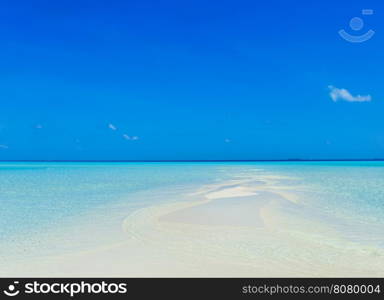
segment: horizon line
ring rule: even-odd
[[[369,161],[384,161],[384,158],[373,158],[371,159],[234,159],[212,160],[153,160],[53,160],[0,160],[0,162],[133,162],[131,163],[138,162],[325,162],[330,161],[328,162],[333,162],[364,161],[368,162]]]

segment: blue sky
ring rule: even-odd
[[[383,81],[384,59],[384,4],[380,1],[236,1],[149,1],[145,0],[135,1],[45,1],[1,1],[0,9],[0,159],[7,160],[87,160],[203,159],[370,158],[384,157],[384,94]],[[351,43],[338,36],[340,28],[359,36],[372,28],[376,34],[365,43]],[[352,17],[362,17],[365,27],[354,32],[348,25]],[[374,15],[362,15],[362,9],[374,9]]]

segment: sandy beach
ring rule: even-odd
[[[102,245],[58,255],[35,257],[29,261],[9,264],[0,272],[2,276],[32,276],[147,277],[318,277],[367,277],[384,276],[384,250],[372,246],[355,243],[347,238],[339,229],[348,225],[339,220],[324,216],[322,212],[307,207],[300,201],[301,193],[306,187],[283,184],[285,178],[277,176],[259,176],[259,178],[233,180],[205,186],[192,193],[185,195],[185,201],[172,201],[139,209],[122,219],[120,226],[109,229],[116,231],[116,239]],[[90,236],[96,226],[82,232]]]

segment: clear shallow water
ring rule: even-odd
[[[308,162],[296,163],[286,162],[288,163],[258,165],[268,171],[287,175],[298,179],[299,184],[306,186],[308,189],[307,197],[302,199],[303,202],[336,216],[350,217],[356,220],[378,222],[384,224],[384,162]]]
[[[366,231],[373,231],[373,235],[376,240],[382,227],[375,228],[375,224],[384,225],[384,162],[301,162],[243,163],[0,163],[0,242],[21,235],[61,226],[70,217],[79,216],[99,206],[105,207],[123,200],[134,205],[143,205],[143,199],[132,197],[138,192],[146,191],[150,192],[160,188],[172,191],[184,186],[196,186],[238,178],[256,177],[260,174],[289,176],[295,185],[305,186],[305,193],[301,201],[310,208],[317,209],[329,216],[340,217],[356,225],[350,230],[355,233],[360,230],[359,237],[364,236]],[[108,210],[103,212],[108,215]]]
[[[0,163],[0,237],[4,238],[17,233],[30,231],[36,228],[41,228],[54,225],[59,225],[61,220],[94,208],[98,206],[116,202],[128,195],[140,191],[166,187],[172,188],[176,186],[190,183],[201,184],[214,180],[214,175],[206,172],[207,167],[196,166],[192,165],[165,164],[105,163]]]

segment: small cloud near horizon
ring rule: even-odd
[[[369,102],[372,100],[371,95],[357,95],[355,96],[350,93],[347,89],[341,88],[337,88],[331,85],[327,86],[330,90],[330,96],[333,101],[336,102],[339,100],[350,102]]]
[[[116,129],[117,131],[117,128],[114,124],[110,123],[108,124],[108,128],[115,131]]]
[[[127,140],[137,140],[140,138],[137,136],[128,136],[127,134],[123,134],[123,138]]]

